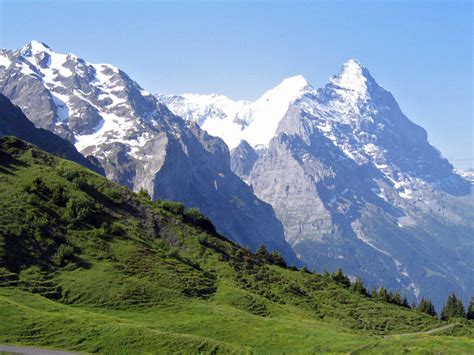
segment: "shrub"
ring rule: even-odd
[[[147,201],[151,201],[151,197],[148,191],[142,187],[139,191],[138,194],[139,197]]]
[[[127,233],[126,232],[121,222],[116,221],[110,224],[110,228],[109,230],[110,234],[118,236],[123,236]]]
[[[170,249],[167,254],[168,257],[177,258],[179,257],[179,249],[175,247],[174,247],[170,248]]]
[[[157,201],[157,205],[162,208],[168,211],[176,214],[183,215],[185,210],[185,208],[183,204],[175,201],[161,200],[162,201]]]
[[[76,178],[80,176],[80,171],[66,162],[62,161],[57,165],[56,169],[59,175],[71,182]]]
[[[66,205],[67,210],[70,218],[79,221],[86,221],[93,215],[94,211],[94,206],[92,202],[88,199],[84,197],[80,196],[74,196],[69,199]]]
[[[304,273],[311,274],[312,272],[308,269],[306,265],[305,265],[301,268],[301,272]]]
[[[80,189],[85,189],[83,188],[87,187],[87,180],[84,176],[80,175],[75,177],[71,181],[73,185]]]
[[[53,203],[58,206],[64,207],[66,205],[67,201],[67,196],[63,186],[59,185],[55,185],[52,190],[52,194],[51,198]]]
[[[349,288],[351,285],[350,279],[344,274],[341,268],[339,268],[336,272],[332,274],[332,279],[337,282],[343,285],[344,287]]]
[[[163,200],[165,201],[160,201],[160,207],[168,211],[176,214],[183,215],[184,213],[184,205],[180,202],[173,201],[169,201]]]
[[[360,294],[368,296],[368,293],[361,279],[360,278],[356,278],[355,282],[350,285],[350,289]]]
[[[107,197],[116,203],[122,203],[122,196],[120,192],[116,189],[114,188],[107,187],[102,191],[103,195]]]
[[[61,244],[54,255],[52,259],[53,263],[58,266],[64,266],[68,261],[72,261],[74,257],[74,249],[72,246],[65,244]]]
[[[187,208],[189,209],[185,209],[184,214],[185,221],[201,228],[205,230],[210,232],[215,233],[215,228],[210,219],[202,214],[198,208]]]
[[[269,255],[268,261],[273,264],[279,266],[283,267],[287,267],[286,261],[284,259],[280,252],[276,251],[272,251]]]
[[[258,249],[256,250],[255,255],[259,258],[264,261],[267,261],[269,256],[269,253],[264,245],[262,245],[264,244],[260,245]]]
[[[209,239],[207,234],[203,233],[202,233],[200,234],[199,234],[197,238],[198,238],[198,241],[200,244],[205,246],[208,245]]]
[[[36,177],[32,182],[32,183],[25,188],[25,191],[29,193],[34,194],[38,196],[48,196],[51,192],[51,190],[46,186],[44,182],[40,177]]]

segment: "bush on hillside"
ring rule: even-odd
[[[67,210],[69,218],[76,221],[81,222],[85,222],[89,220],[93,216],[94,212],[94,204],[88,199],[82,196],[74,196],[69,199],[66,205]]]
[[[70,164],[64,161],[62,161],[56,166],[56,170],[60,176],[61,176],[67,180],[72,182],[74,179],[80,176],[80,171],[78,170]]]
[[[52,201],[56,206],[65,207],[68,199],[67,196],[66,192],[63,186],[59,185],[55,185],[52,189],[51,198]]]
[[[184,212],[184,219],[185,221],[212,233],[216,232],[215,228],[210,219],[206,216],[202,214],[198,208],[187,208]]]
[[[151,201],[151,197],[148,191],[142,187],[142,189],[141,187],[138,193],[138,196],[143,199],[149,201]]]
[[[350,288],[351,290],[363,295],[368,296],[368,293],[361,279],[360,278],[356,278],[355,282],[350,285]]]
[[[287,264],[280,252],[275,250],[276,251],[272,251],[269,255],[268,261],[273,264],[279,266],[286,268],[287,266]]]
[[[185,206],[182,203],[174,201],[162,200],[160,200],[156,202],[159,207],[164,209],[175,214],[182,215],[183,215],[185,210]]]
[[[338,269],[338,270],[331,275],[333,280],[343,285],[344,287],[348,288],[352,285],[351,284],[349,277],[344,274],[341,268]]]
[[[33,194],[39,197],[46,197],[50,195],[51,194],[51,190],[47,187],[42,178],[38,177],[37,177],[32,181],[33,182],[25,187],[25,191],[31,194]]]
[[[102,190],[102,194],[111,200],[116,203],[122,203],[123,201],[121,193],[116,189],[115,188],[107,187]]]
[[[58,266],[63,266],[74,259],[74,248],[71,246],[67,244],[61,244],[54,255],[52,259],[53,263]]]

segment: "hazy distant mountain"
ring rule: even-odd
[[[297,259],[284,238],[282,225],[276,218],[272,207],[255,196],[250,188],[231,171],[228,148],[221,139],[209,136],[195,124],[187,125],[185,121],[173,114],[121,70],[109,64],[91,64],[72,54],[58,54],[43,43],[33,41],[20,50],[0,50],[0,91],[20,107],[36,126],[47,129],[73,142],[80,152],[96,157],[104,169],[108,178],[137,190],[143,187],[154,197],[182,201],[187,205],[200,208],[202,212],[210,217],[220,232],[244,245],[255,248],[264,243],[271,249],[280,249],[290,263],[296,263]]]
[[[222,95],[204,95],[194,94],[172,95],[157,95],[159,101],[165,104],[176,114],[189,121],[195,121],[210,134],[224,139],[230,149],[235,148],[243,139],[255,147],[261,145],[267,145],[269,141],[274,135],[280,121],[288,109],[289,103],[305,92],[309,85],[301,75],[283,80],[277,87],[268,91],[254,102],[248,101],[234,101]]]
[[[361,275],[372,285],[385,285],[418,296],[422,294],[434,300],[438,306],[453,291],[466,299],[474,294],[474,232],[474,205],[469,182],[456,173],[450,163],[428,142],[426,131],[409,120],[401,111],[393,96],[376,82],[367,69],[353,59],[344,64],[340,74],[331,78],[322,89],[314,89],[300,76],[284,80],[277,88],[270,90],[255,102],[234,102],[222,96],[211,95],[158,96],[175,112],[220,136],[233,148],[242,139],[249,139],[233,150],[232,167],[254,190],[258,197],[271,204],[285,227],[285,236],[304,263],[317,268],[326,266],[332,269],[340,266],[353,275]],[[263,133],[257,137],[253,132]]]
[[[460,175],[465,179],[471,182],[472,183],[474,183],[474,169],[472,168],[468,168],[468,169],[460,171],[457,171],[459,175]]]

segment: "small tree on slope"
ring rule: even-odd
[[[447,297],[448,298],[445,304],[441,313],[441,319],[446,320],[448,320],[452,318],[463,318],[466,316],[464,307],[462,301],[456,297],[454,293]]]

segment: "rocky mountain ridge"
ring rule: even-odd
[[[44,129],[36,128],[26,117],[20,109],[12,104],[8,98],[0,94],[0,137],[4,136],[13,135],[32,143],[44,150],[48,152],[80,164],[104,176],[104,171],[94,158],[87,159],[77,151],[71,142],[56,135],[49,131]]]
[[[107,178],[136,190],[145,188],[154,199],[160,198],[179,201],[190,207],[197,207],[212,219],[219,232],[232,238],[241,244],[255,249],[262,243],[270,249],[279,249],[290,263],[299,263],[294,254],[284,239],[282,226],[270,206],[256,197],[249,186],[242,182],[230,169],[230,160],[228,148],[221,139],[210,136],[195,124],[189,124],[172,113],[153,96],[144,90],[123,71],[109,64],[92,64],[72,54],[59,54],[41,42],[33,41],[19,50],[0,50],[0,92],[21,108],[30,120],[38,127],[47,129],[71,141],[82,154],[94,156],[104,168]]]

